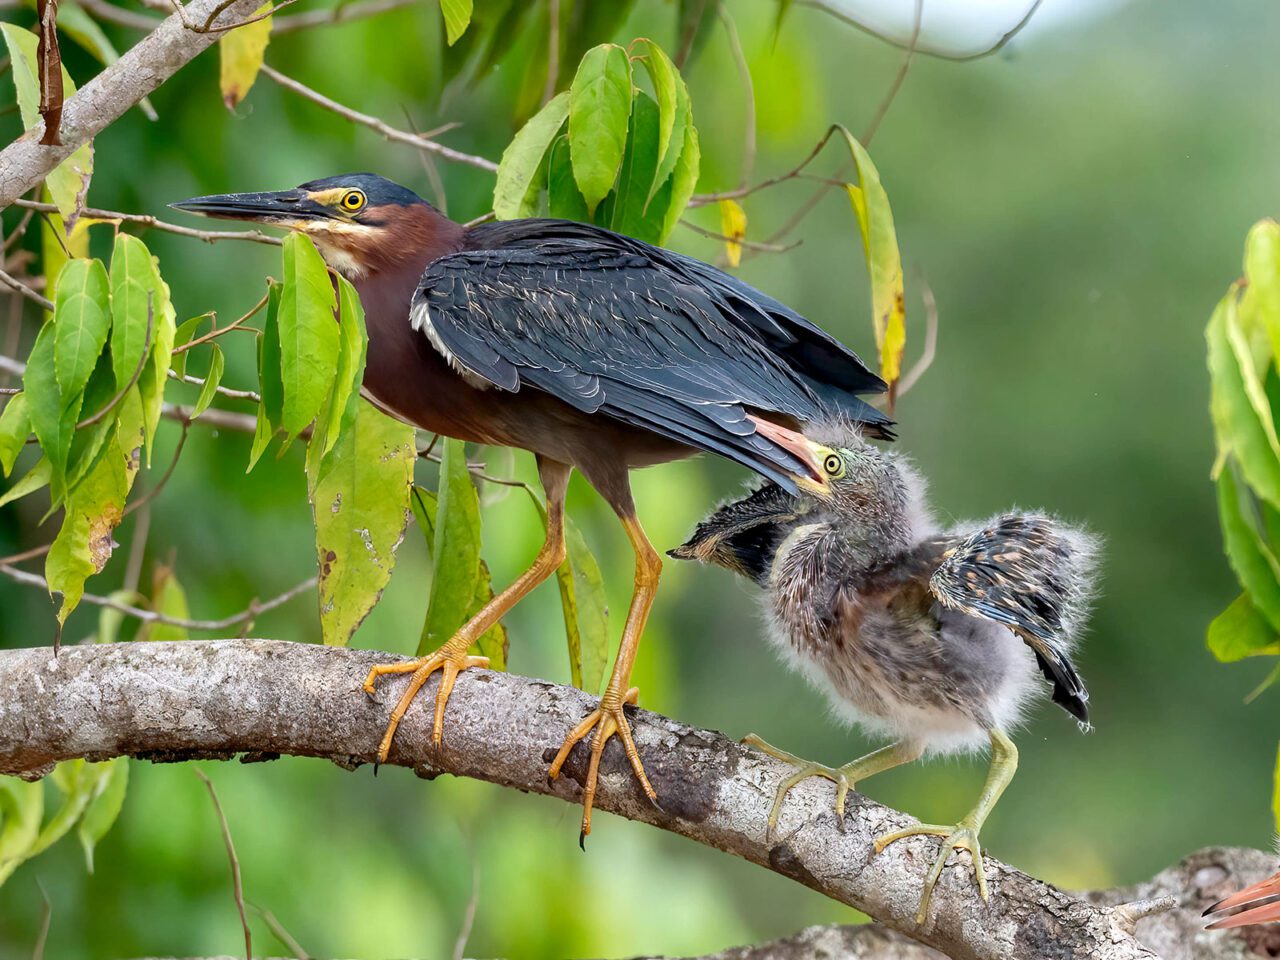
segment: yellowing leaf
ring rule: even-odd
[[[725,237],[726,255],[729,266],[737,268],[740,264],[742,248],[741,240],[745,237],[747,220],[744,209],[735,200],[727,199],[719,201],[721,220],[721,232]]]
[[[554,97],[520,129],[502,155],[496,176],[493,204],[495,216],[500,220],[532,216],[536,210],[539,191],[537,173],[542,167],[543,159],[567,118],[569,109],[569,92],[565,91]]]
[[[38,39],[34,34],[11,23],[4,23],[0,25],[11,59],[11,69],[24,128],[30,131],[39,121],[40,90],[37,53]],[[53,201],[64,218],[72,221],[81,209],[93,169],[93,151],[91,142],[87,142],[76,150],[49,173],[45,181]],[[64,96],[69,99],[75,91],[75,86],[64,67],[62,73]]]
[[[446,27],[447,44],[451,46],[465,33],[471,20],[473,8],[473,0],[439,0]]]
[[[410,513],[409,499],[416,453],[413,428],[382,414],[368,402],[353,393],[336,445],[319,463],[309,490],[316,530],[322,636],[325,643],[344,646],[378,600],[390,577]]]
[[[845,184],[860,229],[870,280],[875,338],[880,355],[881,376],[890,385],[901,375],[901,362],[905,344],[905,302],[902,264],[890,204],[875,167],[865,149],[848,131],[841,127],[857,168],[859,185]]]
[[[268,16],[226,32],[219,41],[220,71],[220,84],[223,101],[228,109],[233,109],[244,100],[255,81],[264,59],[264,54],[269,42],[273,19]],[[260,15],[272,7],[269,1],[257,10],[253,16]]]
[[[614,44],[603,44],[588,51],[583,57],[570,87],[569,134],[574,177],[591,213],[610,191],[621,167],[627,136],[632,97],[630,61],[625,50]]]

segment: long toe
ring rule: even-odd
[[[442,741],[444,711],[458,673],[471,667],[488,665],[488,658],[468,656],[465,648],[458,649],[448,644],[425,657],[399,663],[373,666],[365,682],[364,690],[371,695],[375,690],[377,678],[387,674],[412,673],[408,685],[391,713],[378,752],[378,764],[386,762],[398,726],[412,702],[432,674],[438,670],[443,671],[444,679],[436,696],[432,736],[433,745],[439,747]]]

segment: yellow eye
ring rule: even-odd
[[[342,209],[348,212],[357,212],[365,206],[366,198],[362,191],[353,189],[346,192],[341,198],[340,203]]]
[[[828,451],[823,458],[822,463],[822,469],[829,479],[838,479],[844,476],[846,472],[846,465],[844,459],[838,454],[833,451]]]

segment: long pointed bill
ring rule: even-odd
[[[816,444],[801,433],[781,426],[766,419],[749,414],[747,418],[755,425],[758,434],[790,453],[807,468],[809,476],[796,476],[796,483],[810,492],[826,497],[829,493],[824,476],[820,469],[817,455],[815,451]]]
[[[1205,911],[1203,915],[1219,914],[1227,910],[1255,905],[1231,916],[1216,920],[1205,928],[1211,930],[1227,929],[1280,920],[1280,901],[1274,898],[1280,898],[1280,873],[1241,890],[1214,904]]]
[[[327,207],[310,199],[303,190],[294,189],[285,191],[261,193],[240,193],[202,196],[170,204],[172,208],[214,218],[255,222],[296,229],[311,221],[333,218],[333,212]]]

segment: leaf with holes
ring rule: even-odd
[[[569,120],[568,124],[574,177],[591,213],[596,207],[612,188],[622,164],[632,103],[631,65],[625,49],[615,44],[603,44],[588,51],[582,59],[570,88]]]
[[[409,500],[416,454],[413,428],[383,414],[357,395],[353,395],[335,447],[320,462],[309,490],[316,530],[322,636],[326,644],[345,645],[380,597],[390,577],[410,513]]]
[[[320,412],[329,393],[339,350],[338,328],[333,314],[337,306],[332,285],[323,260],[310,239],[298,233],[290,233],[283,243],[283,284],[278,315],[278,328],[281,353],[281,376],[283,388],[282,426],[289,438],[295,437],[311,423]]]
[[[244,100],[254,83],[263,63],[265,52],[269,42],[273,17],[267,16],[262,19],[250,22],[226,32],[218,42],[220,63],[220,87],[224,105],[231,111]],[[271,8],[272,4],[268,2],[258,9],[252,16],[260,16]]]
[[[496,176],[493,204],[495,216],[501,220],[532,216],[536,210],[541,181],[537,174],[544,168],[544,158],[564,124],[569,112],[569,92],[563,92],[553,98],[521,128],[503,153]]]

